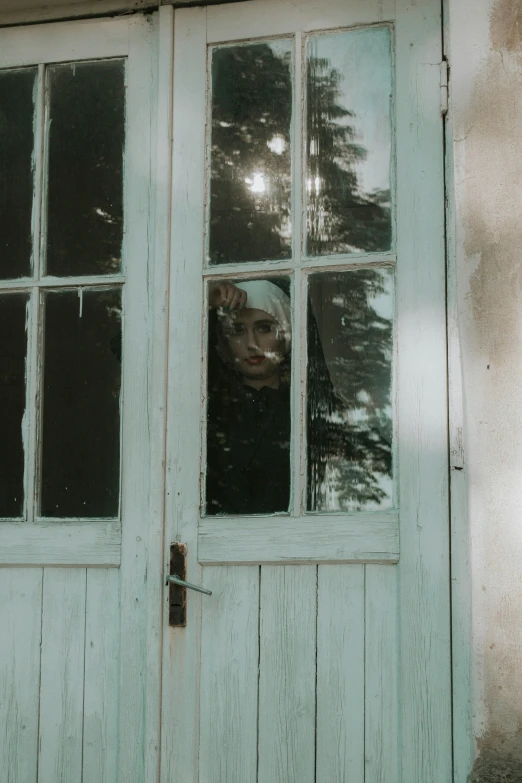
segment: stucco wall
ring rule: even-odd
[[[473,728],[478,756],[471,781],[522,781],[522,3],[518,0],[449,0],[449,57],[451,69],[451,109],[453,132],[456,273],[464,407],[464,446],[469,511],[472,630]]]

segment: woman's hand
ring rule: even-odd
[[[209,305],[211,309],[226,308],[234,310],[243,308],[246,304],[247,298],[246,292],[240,289],[231,282],[224,280],[210,282],[209,291]]]

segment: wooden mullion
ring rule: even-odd
[[[305,488],[303,484],[305,476],[304,466],[305,462],[303,436],[304,397],[302,347],[306,342],[306,317],[303,308],[302,275],[300,269],[302,249],[302,174],[303,102],[302,79],[303,75],[302,58],[302,36],[299,30],[295,35],[294,65],[293,114],[292,143],[292,232],[293,260],[295,265],[293,299],[292,303],[293,313],[291,403],[291,417],[292,421],[291,436],[292,504],[290,510],[296,517],[302,513]]]
[[[45,66],[41,64],[38,67],[37,86],[34,119],[34,137],[33,160],[34,174],[32,216],[32,274],[33,280],[38,280],[40,275],[40,266],[41,246],[40,242],[42,215],[42,192],[44,172],[44,136]]]
[[[207,267],[203,271],[204,278],[217,277],[226,279],[244,276],[255,276],[259,277],[274,276],[280,274],[289,274],[298,266],[295,262],[288,259],[280,261],[242,262],[235,264],[219,264]]]
[[[287,259],[279,261],[243,262],[235,264],[218,264],[204,268],[203,273],[204,278],[214,277],[226,279],[249,275],[254,276],[286,274],[290,274],[296,269],[301,268],[313,271],[336,271],[344,267],[351,269],[373,267],[394,266],[396,262],[396,253],[344,254],[304,258],[300,260],[296,252],[292,260]]]
[[[39,187],[40,187],[39,199],[40,215],[38,261],[38,267],[35,271],[35,280],[40,281],[45,271],[47,243],[47,214],[49,146],[50,114],[48,82],[48,76],[45,66],[39,66],[43,69],[41,84],[41,146],[40,157],[41,161],[40,165],[41,171]]]
[[[35,289],[44,289],[49,290],[86,288],[90,289],[122,286],[125,282],[125,277],[121,275],[106,277],[99,276],[65,277],[45,277],[39,280],[23,279],[19,279],[8,281],[4,281],[0,283],[0,293],[12,293],[28,291]]]
[[[304,268],[320,271],[337,270],[341,267],[354,268],[361,268],[371,266],[386,266],[395,265],[396,261],[396,253],[342,253],[337,255],[333,255],[303,258],[301,265]]]
[[[38,288],[33,287],[28,303],[27,326],[26,394],[26,405],[23,431],[24,453],[24,519],[30,523],[34,521],[35,515],[36,465],[37,422],[38,400],[38,356],[39,314],[40,298]]]
[[[24,520],[30,523],[34,521],[35,513],[37,417],[38,383],[38,345],[40,298],[37,283],[40,274],[42,203],[42,193],[44,170],[44,111],[45,89],[45,66],[40,64],[38,69],[34,116],[33,168],[34,172],[32,215],[31,219],[32,231],[32,280],[22,281],[14,280],[2,285],[3,289],[9,291],[21,291],[30,293],[27,310],[26,402],[23,430],[24,456]]]
[[[303,500],[305,489],[305,472],[303,467],[305,463],[304,444],[304,405],[305,393],[303,373],[304,367],[302,352],[303,346],[306,342],[306,318],[303,319],[303,285],[304,281],[300,270],[296,270],[293,283],[293,297],[292,301],[293,317],[292,348],[291,404],[291,449],[290,447],[292,485],[290,513],[295,517],[299,517],[303,510]],[[303,336],[303,327],[305,331]]]

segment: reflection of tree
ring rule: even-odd
[[[391,474],[391,458],[392,426],[390,414],[390,380],[392,337],[392,321],[378,314],[372,305],[372,298],[387,293],[382,271],[366,269],[343,273],[314,276],[310,286],[309,341],[308,369],[309,507],[316,510],[324,509],[326,489],[335,492],[340,509],[362,507],[367,503],[380,503],[386,496],[378,479]],[[328,464],[328,481],[324,482]]]
[[[124,65],[123,60],[107,60],[97,62],[65,64],[51,67],[49,71],[50,113],[48,179],[47,235],[47,272],[56,275],[78,274],[83,275],[117,273],[121,268],[121,251],[123,231],[123,147],[125,132],[125,99]]]
[[[211,173],[211,209],[209,249],[212,262],[221,263],[234,261],[288,258],[291,252],[288,231],[290,220],[290,122],[292,110],[290,51],[283,55],[283,47],[273,48],[267,44],[218,48],[213,54],[212,142]],[[256,173],[262,177],[257,188],[251,188]]]
[[[377,191],[369,195],[361,194],[354,164],[366,158],[366,150],[355,142],[354,128],[348,122],[355,115],[342,104],[340,86],[342,75],[331,66],[327,58],[310,57],[307,62],[307,148],[308,170],[307,174],[308,206],[307,215],[308,243],[307,252],[313,256],[350,250],[381,251],[389,248],[391,236],[389,198],[389,191]]]
[[[372,298],[385,292],[382,272],[369,269],[343,275],[315,275],[321,283],[315,296],[311,293],[313,313],[309,317],[309,411],[309,509],[325,508],[325,473],[341,507],[352,508],[381,502],[385,496],[380,479],[391,474],[390,363],[392,326],[389,320],[379,316],[372,305]],[[292,99],[290,50],[282,43],[269,45],[260,43],[215,49],[212,62],[213,86],[212,106],[210,256],[214,263],[290,258],[291,173],[290,158]],[[307,59],[307,200],[308,253],[315,255],[360,249],[371,252],[388,250],[391,239],[389,191],[363,194],[355,165],[365,159],[366,150],[354,140],[353,113],[345,105],[340,85],[342,76],[327,59],[312,55]],[[328,341],[323,338],[319,303],[336,315],[333,321],[335,356],[324,357]],[[268,188],[256,191],[250,184],[256,171],[263,176]],[[279,150],[274,150],[272,140],[279,139]]]
[[[259,44],[218,48],[213,52],[212,67],[213,82],[212,105],[210,256],[214,263],[233,261],[287,258],[290,254],[291,173],[290,160],[290,143],[292,96],[290,50],[283,44]],[[366,150],[356,142],[354,129],[350,121],[355,116],[345,105],[340,85],[343,77],[326,58],[310,56],[307,61],[307,165],[306,184],[308,192],[307,226],[308,230],[308,253],[316,255],[354,250],[383,251],[390,247],[391,233],[389,191],[361,192],[355,164],[365,159]],[[256,173],[262,177],[260,189],[252,185]]]

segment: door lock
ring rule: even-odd
[[[169,574],[166,579],[166,583],[169,587],[169,625],[173,627],[186,627],[186,590],[191,589],[207,595],[212,595],[211,591],[198,585],[193,584],[185,581],[186,571],[186,546],[183,544],[172,544],[170,548],[170,567]]]

